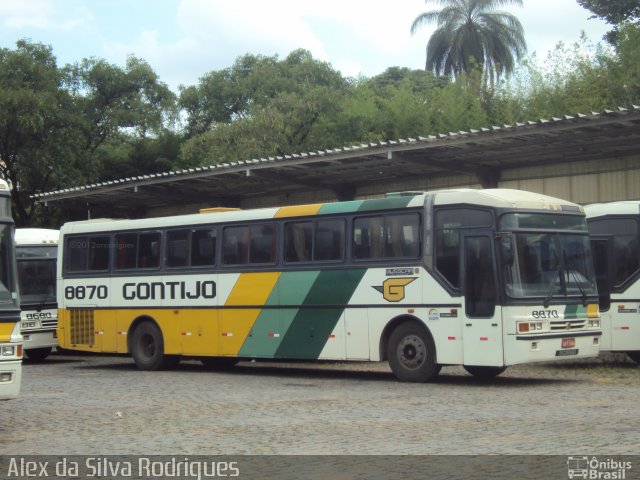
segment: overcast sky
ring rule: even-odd
[[[96,56],[123,67],[128,54],[132,54],[147,61],[163,81],[176,91],[179,84],[196,85],[200,77],[210,71],[230,67],[237,57],[246,53],[285,56],[297,47],[309,50],[315,58],[329,62],[345,76],[373,76],[392,66],[424,68],[426,43],[433,28],[424,28],[413,37],[409,32],[412,21],[421,13],[438,7],[432,2],[426,4],[423,0],[76,0],[0,0],[0,47],[13,49],[17,40],[25,38],[51,45],[60,66]],[[524,8],[509,8],[523,23],[529,51],[541,58],[560,41],[572,43],[578,40],[582,30],[593,43],[598,42],[609,27],[578,5],[576,0],[524,0]]]

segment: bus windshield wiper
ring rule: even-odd
[[[551,282],[551,287],[548,293],[543,301],[543,304],[544,308],[548,308],[551,300],[552,300],[554,293],[555,288],[555,284]],[[559,277],[559,288],[561,289],[562,285],[562,281],[561,280],[563,275],[564,275],[562,267],[557,270]]]
[[[582,284],[574,270],[569,271],[573,274],[576,283],[579,289],[582,296],[582,302],[583,306],[587,306],[587,296],[586,292],[583,287]]]
[[[553,283],[549,292],[543,301],[543,304],[544,308],[548,308],[551,300],[552,300],[554,294],[555,286]]]
[[[581,294],[582,298],[582,302],[583,306],[587,306],[587,295],[579,279],[575,270],[568,270],[568,274],[569,272],[573,277],[576,284]],[[566,263],[566,253],[564,254],[565,260],[565,265]]]

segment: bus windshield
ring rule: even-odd
[[[595,274],[591,257],[589,238],[586,232],[586,225],[583,217],[559,217],[561,221],[554,221],[555,215],[539,216],[544,219],[544,226],[528,219],[527,228],[548,229],[551,224],[562,224],[555,232],[516,231],[512,233],[501,233],[501,240],[506,292],[512,298],[542,297],[547,299],[571,296],[587,297],[596,295]],[[507,215],[501,225],[512,223],[511,215]]]
[[[17,294],[15,278],[15,268],[13,246],[13,229],[11,225],[5,224],[0,224],[0,304],[6,307],[10,304],[17,306]]]
[[[18,274],[20,284],[21,300],[22,305],[35,305],[42,306],[56,303],[56,256],[57,248],[54,246],[17,246],[17,252]]]

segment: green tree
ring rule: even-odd
[[[175,113],[175,95],[158,78],[146,63],[133,57],[129,58],[125,70],[100,60],[87,60],[75,65],[59,68],[51,47],[21,39],[14,50],[0,48],[0,174],[11,182],[14,212],[17,225],[28,225],[35,222],[48,223],[43,217],[49,212],[39,212],[30,196],[34,193],[56,189],[70,185],[82,185],[102,178],[104,155],[97,150],[108,141],[117,142],[129,137],[138,139],[155,138],[165,132]]]
[[[181,155],[181,166],[194,165],[249,158],[259,156],[280,155],[319,148],[326,143],[327,138],[316,133],[323,118],[337,115],[340,110],[341,100],[348,87],[346,80],[328,64],[315,60],[306,50],[294,50],[283,60],[273,57],[246,55],[238,59],[232,68],[206,74],[197,86],[181,90],[180,105],[186,115],[186,140]]]
[[[14,217],[18,225],[27,224],[33,212],[29,195],[38,190],[44,190],[60,183],[73,182],[82,177],[82,166],[73,161],[77,136],[74,130],[72,116],[73,106],[70,96],[61,88],[63,78],[50,47],[20,39],[15,50],[0,49],[0,174],[11,183]]]
[[[640,2],[637,0],[577,0],[580,5],[594,13],[594,17],[600,18],[604,20],[608,23],[614,25],[613,30],[604,36],[612,44],[616,43],[616,39],[621,25],[625,23],[633,23],[637,24],[640,20]]]
[[[511,73],[526,51],[526,43],[522,26],[514,15],[496,9],[504,5],[522,5],[522,0],[425,0],[444,6],[439,10],[433,10],[421,14],[414,20],[410,32],[414,34],[425,25],[436,22],[437,28],[430,38],[427,45],[426,69],[438,74],[455,76],[470,72],[474,65],[481,65],[484,78],[493,84],[500,77]]]
[[[176,119],[176,96],[158,77],[148,64],[142,60],[130,55],[124,69],[100,59],[90,58],[65,68],[65,86],[71,95],[75,104],[85,139],[85,151],[94,152],[104,141],[125,129],[131,134],[143,137],[147,135],[160,133]]]

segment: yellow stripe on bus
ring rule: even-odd
[[[308,204],[310,205],[288,206],[279,208],[274,218],[280,218],[298,216],[309,216],[316,215],[317,213],[324,204]]]
[[[15,323],[0,323],[0,342],[10,342],[11,338],[11,334],[15,326]]]
[[[223,309],[220,313],[221,354],[237,356],[244,342],[260,313],[261,309],[257,308],[251,309],[240,308],[236,309]],[[261,272],[259,273],[245,273],[240,275],[233,288],[226,302],[224,307],[250,305],[255,306],[264,305],[279,279],[280,272]]]

